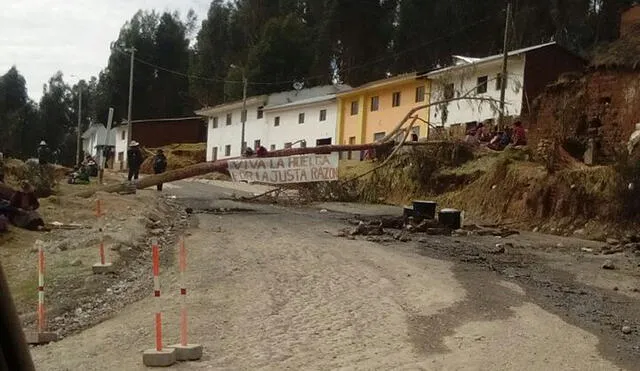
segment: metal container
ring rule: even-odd
[[[424,219],[435,219],[437,203],[433,201],[413,201],[414,216]]]
[[[455,230],[460,229],[462,221],[461,215],[461,211],[454,209],[441,209],[438,214],[438,220],[441,225],[450,229]]]

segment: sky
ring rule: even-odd
[[[37,102],[42,95],[43,85],[59,70],[63,72],[65,81],[70,84],[97,75],[107,64],[110,53],[110,44],[117,39],[121,26],[139,10],[173,11],[178,10],[184,19],[188,10],[193,9],[198,17],[198,25],[206,16],[210,0],[2,0],[3,10],[0,14],[0,75],[4,74],[13,64],[26,79],[29,96]]]

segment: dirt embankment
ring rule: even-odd
[[[628,190],[628,178],[612,166],[600,166],[588,167],[568,162],[562,167],[550,172],[545,164],[532,161],[533,153],[523,149],[509,149],[503,152],[483,150],[470,151],[469,147],[462,144],[444,142],[426,146],[413,147],[402,151],[386,166],[361,179],[353,186],[358,199],[369,202],[381,202],[404,205],[414,199],[436,199],[442,207],[454,207],[465,211],[467,218],[485,223],[500,223],[559,234],[602,239],[612,236],[624,237],[625,232],[637,233],[631,221],[636,209],[633,200],[639,198],[638,190]],[[347,177],[362,173],[376,163],[355,165],[348,172]]]
[[[57,331],[63,336],[100,322],[127,304],[146,296],[151,288],[150,263],[150,238],[156,237],[163,248],[162,258],[169,259],[174,244],[187,222],[186,215],[180,212],[177,204],[153,190],[143,190],[134,195],[123,196],[115,194],[99,193],[90,200],[68,196],[83,188],[92,187],[96,185],[71,185],[61,182],[55,187],[56,195],[40,199],[41,206],[39,210],[46,223],[61,223],[74,229],[54,229],[49,232],[36,232],[24,230],[11,226],[9,233],[0,234],[0,259],[7,274],[14,299],[26,327],[35,326],[37,295],[37,251],[40,246],[44,247],[46,259],[46,300],[49,330]],[[115,273],[107,275],[93,275],[91,266],[99,261],[100,225],[95,215],[95,207],[98,197],[101,201],[104,217],[102,222],[107,260],[114,263]],[[107,174],[106,181],[117,181],[115,175]]]

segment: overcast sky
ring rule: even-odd
[[[184,19],[189,9],[194,9],[198,17],[198,25],[205,17],[211,0],[1,0],[3,10],[0,14],[0,75],[4,74],[12,65],[16,65],[19,71],[26,79],[29,96],[38,102],[42,94],[42,87],[56,71],[61,70],[64,74],[66,83],[76,83],[80,78],[87,79],[96,75],[106,66],[110,52],[109,47],[111,42],[116,40],[121,26],[140,9],[161,11],[168,10],[178,10]]]

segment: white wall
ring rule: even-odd
[[[470,97],[479,97],[492,98],[496,100],[500,100],[500,89],[497,89],[496,77],[502,70],[502,64],[500,60],[480,66],[472,66],[465,68],[456,69],[441,75],[433,76],[431,103],[444,99],[444,83],[454,83],[456,94],[455,96],[462,95],[476,86],[478,77],[487,76],[489,81],[486,93],[481,94],[471,93]],[[447,106],[448,116],[443,123],[442,110],[440,106],[431,107],[430,122],[434,125],[439,126],[443,125],[448,126],[455,124],[475,121],[479,122],[498,117],[498,112],[492,108],[490,103],[466,100],[449,102]],[[522,106],[524,73],[525,60],[523,55],[509,58],[508,69],[508,80],[505,97],[507,115],[520,115]]]
[[[267,136],[262,143],[267,149],[271,150],[271,145],[275,145],[277,149],[283,149],[286,143],[293,143],[300,140],[306,140],[307,147],[315,147],[317,139],[331,138],[331,143],[335,145],[335,140],[337,117],[337,104],[335,98],[327,101],[312,104],[286,107],[281,109],[269,110],[266,113],[268,130]],[[320,112],[324,108],[327,112],[325,121],[319,121]],[[299,124],[299,113],[305,113],[305,119],[303,124]],[[275,117],[280,117],[280,125],[276,127],[274,124]],[[299,143],[293,147],[301,147]]]
[[[213,149],[217,147],[217,159],[221,159],[240,156],[241,148],[241,136],[242,128],[241,113],[242,109],[238,108],[231,111],[224,111],[217,113],[218,121],[218,127],[213,129],[213,117],[209,117],[208,121],[207,140],[207,161],[214,161]],[[247,146],[253,148],[253,143],[255,139],[260,139],[264,138],[266,129],[265,118],[258,119],[257,114],[259,105],[247,105],[247,117],[245,125],[245,139]],[[226,126],[226,117],[229,112],[232,114],[232,125]],[[226,145],[231,145],[231,153],[227,156],[224,151]]]
[[[114,129],[116,133],[115,144],[115,150],[114,169],[126,169],[127,167],[126,163],[127,159],[127,138],[128,134],[127,129],[127,125],[122,125],[115,128]],[[120,157],[119,153],[122,153],[122,163],[119,161]],[[122,138],[124,134],[124,140]]]

